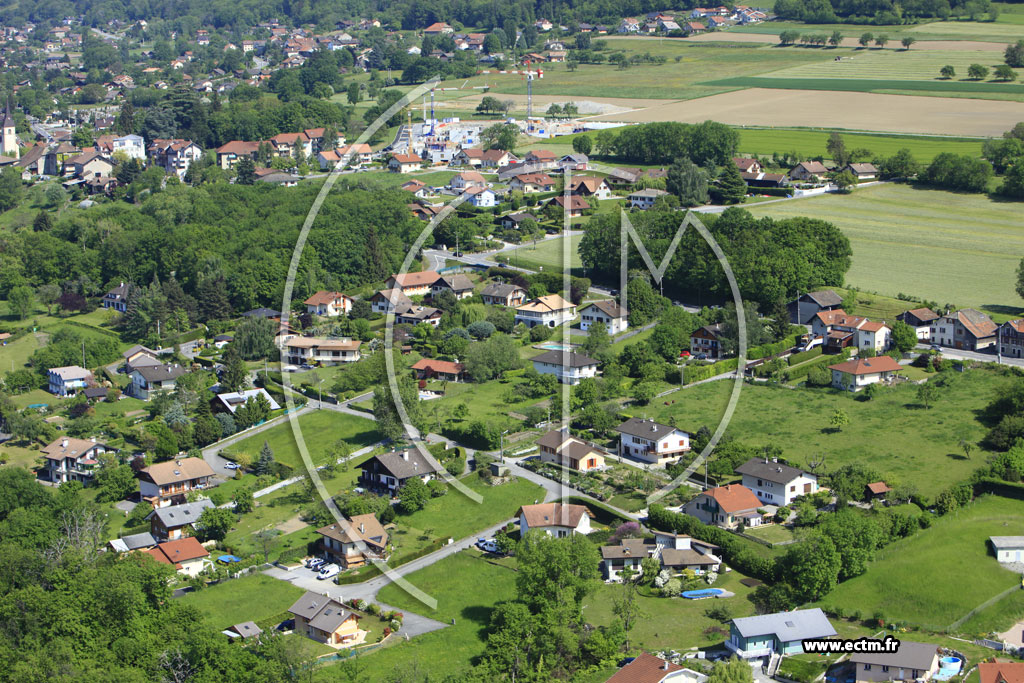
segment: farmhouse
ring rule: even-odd
[[[605,462],[603,452],[561,431],[553,430],[543,435],[537,442],[540,452],[540,458],[542,462],[549,463],[577,471],[584,472],[604,467]]]
[[[997,334],[1000,354],[1011,357],[1020,358],[1024,353],[1024,319],[1018,319],[1004,322],[998,329]]]
[[[46,461],[45,468],[40,472],[49,482],[60,483],[71,481],[90,482],[94,478],[96,469],[99,463],[99,456],[107,451],[107,445],[94,439],[89,440],[66,437],[61,437],[40,450]]]
[[[293,365],[318,364],[329,366],[341,363],[355,362],[361,359],[360,347],[362,342],[350,338],[332,339],[312,337],[294,337],[285,342],[286,362]]]
[[[416,362],[411,367],[417,379],[424,380],[428,380],[435,379],[441,381],[446,381],[457,382],[465,378],[465,368],[463,364],[454,362],[434,359],[425,358]]]
[[[581,320],[580,329],[587,332],[592,324],[604,324],[610,336],[625,331],[628,327],[628,313],[613,300],[599,300],[586,305],[580,310]]]
[[[497,305],[509,307],[520,305],[525,300],[526,290],[517,285],[502,283],[493,283],[488,285],[482,290],[481,295],[484,303],[490,305]]]
[[[391,452],[373,456],[360,465],[361,472],[359,477],[360,485],[373,490],[394,495],[406,482],[415,477],[426,483],[435,477],[444,469],[433,464],[416,448],[395,452]]]
[[[948,347],[976,351],[992,347],[996,344],[996,334],[998,327],[987,315],[977,310],[968,308],[944,315],[932,322],[930,326],[930,338],[933,343]]]
[[[832,372],[832,385],[836,388],[855,392],[870,384],[889,381],[902,369],[898,362],[887,355],[870,358],[860,358],[833,365],[827,366]]]
[[[333,524],[317,529],[316,533],[321,536],[321,546],[327,559],[338,564],[345,569],[362,566],[370,559],[382,559],[386,558],[389,535],[373,514],[354,515],[347,524]]]
[[[919,308],[906,311],[897,315],[897,319],[914,328],[918,339],[926,341],[930,339],[930,327],[940,316],[932,310],[928,308]]]
[[[658,464],[677,458],[690,450],[690,435],[673,427],[650,420],[634,417],[620,424],[616,429],[620,434],[618,453],[619,457],[628,457]]]
[[[730,626],[730,637],[725,643],[726,647],[743,659],[768,657],[775,654],[783,655],[803,653],[802,642],[806,639],[816,639],[829,638],[836,635],[836,631],[820,608],[814,608],[732,619]]]
[[[555,293],[530,300],[516,308],[515,323],[524,323],[529,328],[541,325],[553,327],[572,321],[576,315],[576,306]]]
[[[188,492],[205,489],[214,475],[212,468],[202,458],[189,457],[150,465],[139,472],[139,486],[141,499],[150,503],[155,509],[185,502]]]
[[[582,354],[557,350],[552,350],[531,358],[532,364],[539,374],[554,374],[562,384],[578,385],[582,379],[596,377],[598,361]]]
[[[311,639],[337,648],[348,647],[362,642],[367,632],[359,629],[360,616],[348,610],[338,599],[308,591],[287,610],[294,616],[294,630],[305,635]]]
[[[159,541],[176,540],[183,537],[189,528],[194,528],[204,509],[216,507],[210,499],[202,499],[191,503],[185,503],[155,509],[145,518],[151,522],[150,534]]]
[[[842,305],[842,298],[832,290],[821,290],[800,295],[797,299],[787,304],[791,323],[803,325],[810,324],[816,315],[820,312],[841,309]]]
[[[312,295],[304,301],[308,313],[326,317],[336,317],[350,313],[353,302],[352,298],[340,292],[330,292],[321,290]]]
[[[794,467],[779,463],[775,460],[753,458],[734,470],[742,476],[742,484],[748,488],[765,504],[781,506],[788,505],[799,496],[814,494],[818,489],[817,476]]]
[[[547,534],[560,538],[576,534],[590,534],[591,528],[590,520],[591,512],[583,505],[552,503],[542,503],[522,506],[517,513],[520,521],[521,536],[525,536],[530,530],[540,530]]]
[[[855,683],[867,683],[883,681],[914,681],[929,680],[938,671],[939,665],[938,647],[934,644],[917,642],[900,639],[899,651],[892,653],[854,653],[849,660],[855,664]]]
[[[690,353],[695,356],[702,353],[711,359],[719,359],[723,354],[722,346],[723,330],[723,326],[720,322],[715,324],[703,326],[692,333],[690,337]]]
[[[731,484],[721,487],[708,489],[683,506],[683,512],[695,517],[705,524],[712,524],[729,530],[742,525],[750,527],[760,526],[763,516],[758,510],[762,504],[751,490],[740,484]]]

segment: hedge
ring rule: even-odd
[[[841,362],[844,358],[828,356],[788,369],[783,372],[783,381],[789,381],[807,376],[813,369],[835,362]]]
[[[568,503],[573,504],[586,506],[593,514],[593,518],[598,522],[605,525],[609,525],[630,522],[636,521],[625,516],[609,507],[592,499],[575,496],[570,496],[565,499]]]
[[[791,367],[802,362],[821,355],[823,352],[823,347],[820,345],[809,350],[792,354],[788,358],[788,363]]]
[[[122,341],[119,333],[98,327],[78,321],[70,320],[64,320],[60,323],[74,326],[93,332],[99,333],[113,338],[119,341]]]
[[[756,195],[758,194],[762,195],[784,197],[790,196],[795,191],[791,188],[781,187],[748,187],[749,192]]]
[[[710,365],[702,366],[687,367],[684,373],[685,384],[689,384],[707,379],[723,373],[735,371],[738,366],[738,358],[730,358]]]
[[[756,360],[768,356],[772,356],[792,348],[797,342],[800,335],[790,335],[777,342],[762,345],[749,348],[747,352],[747,360]]]

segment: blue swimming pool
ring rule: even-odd
[[[724,593],[723,589],[712,588],[707,589],[691,590],[682,592],[681,596],[687,599],[697,599],[714,597]]]
[[[560,343],[550,342],[537,345],[534,348],[546,350],[565,351],[570,351],[574,349],[576,345],[568,344],[568,345]]]

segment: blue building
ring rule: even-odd
[[[730,626],[730,636],[726,646],[743,659],[769,657],[775,654],[784,655],[803,653],[802,644],[803,640],[833,637],[837,633],[820,608],[810,609],[733,619]]]

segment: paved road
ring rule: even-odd
[[[260,425],[231,436],[207,447],[202,450],[202,456],[216,474],[226,477],[233,476],[232,471],[225,466],[232,462],[220,456],[219,452],[225,448],[254,435],[278,425],[289,419],[289,413],[267,421]],[[311,410],[310,405],[308,404],[295,411],[295,415],[300,416]]]
[[[941,355],[945,358],[956,360],[966,360],[986,362],[999,362],[998,356],[994,351],[990,353],[961,350],[942,346]],[[1000,364],[1024,367],[1024,358],[1011,358],[1004,355]],[[915,349],[924,351],[929,350],[932,346],[924,344],[919,344]]]

